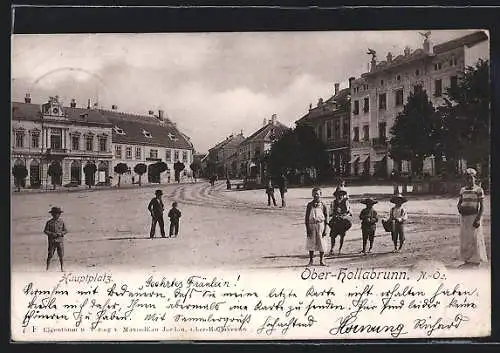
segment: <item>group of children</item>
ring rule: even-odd
[[[309,252],[309,265],[313,264],[314,251],[318,251],[320,256],[320,265],[324,266],[324,255],[326,247],[325,241],[326,237],[326,226],[330,226],[330,236],[331,240],[330,253],[332,256],[337,237],[339,237],[339,247],[338,254],[340,255],[346,233],[352,226],[353,221],[349,201],[348,191],[342,182],[336,189],[333,195],[335,198],[331,204],[330,211],[331,218],[328,222],[328,211],[326,206],[321,200],[321,189],[317,187],[313,188],[312,193],[313,200],[307,204],[306,210],[305,221],[307,237],[307,249]],[[391,233],[394,248],[393,252],[397,252],[401,250],[405,240],[404,233],[404,225],[408,218],[406,209],[403,205],[407,200],[402,194],[395,194],[389,201],[395,205],[390,210],[389,216],[387,220],[382,220],[382,224],[385,230]],[[366,198],[360,202],[365,205],[360,214],[362,238],[363,244],[361,252],[364,256],[367,252],[366,247],[369,241],[368,254],[372,249],[375,236],[376,226],[378,222],[378,215],[373,206],[379,202],[371,198]]]
[[[61,271],[64,271],[64,237],[68,231],[64,222],[60,217],[63,212],[61,208],[53,206],[49,212],[53,217],[45,223],[44,233],[48,236],[48,253],[46,263],[46,270],[48,270],[52,259],[56,250],[59,259]],[[162,238],[166,238],[163,219],[164,205],[162,200],[163,190],[156,190],[154,199],[153,197],[147,207],[152,219],[150,234],[151,239],[155,237],[156,229],[156,224],[158,224]],[[169,237],[177,237],[179,232],[179,221],[181,217],[181,212],[178,208],[178,202],[173,202],[168,214],[170,221]]]

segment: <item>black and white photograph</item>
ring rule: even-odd
[[[24,330],[45,341],[53,332],[83,340],[83,326],[103,340],[106,334],[158,334],[169,329],[158,322],[171,314],[156,302],[143,302],[142,287],[109,282],[119,274],[142,273],[144,288],[176,288],[171,272],[187,274],[167,303],[177,302],[169,339],[205,337],[220,332],[247,339],[336,338],[373,338],[372,333],[391,338],[464,336],[489,333],[489,293],[482,292],[480,304],[474,278],[489,278],[491,258],[490,165],[490,44],[488,29],[425,29],[413,30],[175,33],[12,34],[11,109],[11,272],[19,278],[20,300],[18,340]],[[194,315],[201,304],[187,304],[191,299],[232,285],[245,306],[220,309],[236,317],[195,319]],[[286,303],[300,295],[291,282],[274,283],[284,272],[291,272],[307,291],[303,302]],[[108,296],[106,304],[83,298],[84,290]],[[235,274],[229,281],[204,273],[221,270]],[[269,284],[264,294],[249,288],[261,278]],[[74,296],[64,287],[72,282],[87,285]],[[240,290],[246,273],[264,273],[266,277],[255,276]],[[449,271],[469,280],[447,283]],[[432,282],[421,288],[406,285],[427,278]],[[57,285],[44,288],[43,278],[56,278]],[[408,323],[391,323],[408,311]],[[129,296],[133,304],[108,303]],[[345,281],[351,280],[353,292],[343,293]],[[143,329],[121,329],[127,322]],[[265,303],[274,296],[286,302]],[[368,286],[366,280],[377,280],[375,288]],[[326,325],[320,315],[333,317]],[[420,309],[436,310],[435,317]],[[351,296],[359,296],[358,303],[351,304]],[[154,312],[138,313],[154,306]],[[382,301],[370,300],[380,294]]]

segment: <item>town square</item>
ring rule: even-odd
[[[99,35],[14,36],[13,85],[11,128],[11,218],[12,270],[21,272],[111,268],[288,268],[314,266],[412,267],[426,261],[451,268],[489,266],[490,251],[489,78],[489,36],[483,30],[425,31],[364,32],[357,35],[364,40],[341,53],[343,61],[334,62],[335,50],[322,48],[321,42],[342,43],[357,34],[340,32],[261,34],[256,33]],[[297,42],[322,51],[312,62]],[[268,59],[269,67],[254,63],[257,53]],[[164,61],[150,60],[152,52],[165,59],[171,69],[166,70]],[[50,56],[51,48],[62,53],[58,58]],[[127,47],[135,55],[124,55]]]

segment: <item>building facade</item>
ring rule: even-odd
[[[216,174],[220,178],[224,178],[228,175],[230,178],[238,176],[236,168],[235,159],[240,143],[245,139],[241,131],[240,133],[236,135],[232,134],[222,141],[217,144],[208,151],[208,168],[210,174]]]
[[[173,164],[177,161],[183,162],[186,166],[183,174],[189,174],[194,149],[188,138],[178,130],[170,120],[163,117],[163,111],[157,115],[142,116],[94,108],[77,108],[74,100],[69,107],[62,107],[57,97],[51,97],[47,103],[41,105],[31,104],[31,98],[27,96],[24,103],[12,102],[12,165],[22,164],[29,170],[25,186],[35,188],[53,184],[58,185],[93,185],[116,184],[118,179],[113,170],[118,163],[126,163],[129,171],[120,177],[123,183],[138,181],[138,175],[133,171],[136,164],[143,163],[147,166],[160,161],[167,163],[169,169],[161,175],[161,180],[153,180],[149,170],[143,178],[143,182],[173,182]],[[48,174],[49,165],[59,165],[62,170],[62,177],[54,181]],[[95,166],[93,175],[89,175],[88,165]]]
[[[388,152],[390,136],[390,129],[393,125],[398,114],[402,111],[410,93],[418,86],[424,89],[435,108],[443,104],[446,91],[450,86],[456,84],[458,77],[465,67],[472,65],[480,58],[489,58],[488,36],[481,31],[433,46],[430,40],[430,32],[425,33],[422,47],[413,51],[407,47],[402,54],[395,57],[389,52],[384,61],[378,62],[374,51],[370,52],[372,56],[370,71],[357,78],[350,78],[351,96],[351,150],[350,167],[352,175],[373,175],[385,177],[394,169],[409,173],[410,163],[404,160],[399,166],[389,157]],[[433,156],[424,160],[424,173],[431,175],[436,174],[436,167]]]
[[[266,166],[264,162],[264,157],[271,149],[272,143],[278,140],[289,128],[277,120],[276,114],[273,114],[271,119],[264,121],[263,126],[248,137],[244,141],[240,143],[238,150],[237,164],[238,168],[238,176],[242,178],[255,178],[258,184],[262,183],[263,178],[266,173]]]
[[[325,144],[333,173],[338,176],[345,176],[349,175],[350,147],[350,88],[339,90],[340,85],[336,82],[335,87],[334,95],[325,101],[320,99],[316,107],[310,107],[309,112],[296,122],[297,125],[307,125],[312,127],[315,131],[319,139]]]
[[[31,98],[27,95],[24,103],[18,102],[12,102],[12,150],[11,155],[12,165],[21,164],[25,166],[28,172],[25,186],[35,188],[44,187],[48,185],[63,185],[67,184],[80,185],[85,185],[85,177],[90,177],[94,183],[108,183],[112,170],[112,125],[97,111],[77,108],[73,101],[70,107],[62,107],[57,97],[51,97],[47,103],[41,105],[31,104]],[[62,169],[62,176],[53,178],[47,173],[50,165],[57,166]],[[92,177],[84,172],[87,165],[95,165],[95,172]]]

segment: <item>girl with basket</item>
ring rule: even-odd
[[[352,216],[348,199],[348,195],[347,190],[344,186],[340,185],[336,188],[334,194],[335,198],[331,205],[331,213],[332,217],[329,223],[330,229],[331,246],[330,251],[330,255],[333,255],[333,250],[335,245],[336,237],[338,236],[340,237],[340,241],[338,254],[340,255],[346,233],[350,229],[352,225]]]

